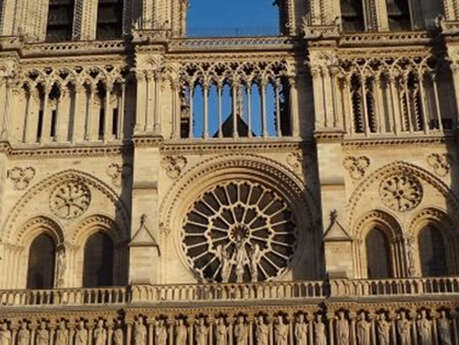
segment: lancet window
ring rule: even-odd
[[[74,7],[74,0],[49,0],[48,15],[46,38],[47,41],[51,42],[66,41],[71,40],[72,36],[73,21]]]
[[[367,266],[367,275],[369,279],[377,279],[390,278],[393,276],[392,271],[391,255],[390,243],[385,233],[381,230],[377,228],[373,228],[367,235],[365,240],[366,244]]]
[[[108,286],[113,285],[114,245],[112,239],[105,233],[99,231],[89,237],[85,245],[84,254],[83,287],[87,287]]]
[[[234,63],[202,64],[187,64],[181,74],[182,91],[180,95],[181,99],[181,107],[180,132],[182,138],[206,138],[204,139],[231,137],[279,137],[292,135],[292,126],[290,112],[292,78],[288,75],[286,66],[284,62],[266,63]]]
[[[448,274],[445,245],[444,239],[439,229],[432,225],[428,225],[419,232],[418,237],[419,254],[420,258],[422,275],[427,277],[432,276],[443,276]]]
[[[96,39],[100,40],[109,39],[114,39],[121,38],[122,34],[123,2],[122,0],[98,0],[97,20],[96,35]]]
[[[54,287],[54,273],[56,249],[56,245],[54,239],[46,233],[42,233],[33,240],[30,247],[29,252],[27,276],[27,289],[49,289]]]

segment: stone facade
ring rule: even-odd
[[[362,0],[361,32],[347,32],[346,0],[278,0],[282,26],[279,37],[186,38],[187,0],[134,0],[123,2],[119,39],[98,40],[98,1],[75,0],[69,41],[48,43],[48,1],[2,0],[0,14],[0,345],[413,345],[458,345],[459,277],[459,159],[457,141],[459,106],[459,0],[442,0],[440,7],[421,0],[407,0],[411,29],[395,31],[391,0]],[[42,233],[51,242],[51,259],[43,263],[45,253],[33,249]],[[101,253],[90,249],[89,240],[98,234],[112,243]],[[111,265],[101,273],[88,273],[102,255]],[[49,286],[30,276],[44,267],[50,272]],[[100,274],[111,288],[91,283]]]

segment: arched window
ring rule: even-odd
[[[447,275],[447,271],[445,247],[445,243],[442,235],[438,229],[434,226],[429,224],[421,230],[418,236],[418,243],[422,274],[422,275],[427,277],[432,276],[438,276]]]
[[[114,245],[112,239],[104,232],[99,231],[89,237],[85,245],[84,254],[83,286],[86,287],[109,286],[113,284]]]
[[[65,41],[71,40],[72,36],[73,21],[74,5],[74,0],[49,0],[48,15],[47,27],[46,40],[50,42],[54,42]]]
[[[348,32],[355,32],[364,30],[364,18],[363,13],[362,0],[340,0],[341,15],[342,21],[342,25],[343,31]]]
[[[99,0],[98,3],[97,22],[96,35],[96,39],[100,40],[111,39],[117,39],[121,38],[122,34],[122,28],[123,0]]]
[[[376,279],[389,278],[393,277],[391,262],[391,254],[389,242],[385,233],[381,230],[377,228],[374,228],[367,234],[365,244],[366,242],[367,270],[368,279]]]
[[[54,287],[54,272],[56,248],[55,242],[51,236],[43,233],[34,239],[30,246],[29,253],[27,277],[27,289],[49,289]]]

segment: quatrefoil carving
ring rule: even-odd
[[[369,158],[365,156],[361,156],[357,157],[350,156],[345,158],[343,164],[346,170],[348,170],[350,175],[352,179],[357,180],[358,180],[364,177],[368,168],[370,164],[370,160]]]

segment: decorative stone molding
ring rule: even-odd
[[[27,167],[23,168],[19,167],[15,167],[13,168],[8,170],[7,174],[7,178],[8,178],[13,182],[15,190],[22,190],[26,189],[29,185],[32,179],[35,177],[36,173],[35,169],[32,167]]]
[[[400,212],[405,212],[416,208],[422,200],[423,194],[423,189],[421,183],[416,177],[405,174],[389,176],[381,182],[379,189],[381,199],[386,206],[393,210]]]
[[[427,158],[427,162],[432,169],[434,170],[436,174],[442,177],[446,176],[450,171],[451,165],[451,156],[448,154],[431,153]]]
[[[299,152],[292,152],[287,155],[287,163],[296,171],[300,171],[303,165],[303,159],[304,161],[303,152],[297,151]]]
[[[175,179],[180,176],[187,163],[187,159],[183,156],[166,156],[161,159],[161,165],[166,171],[166,173],[170,178]]]
[[[132,172],[132,166],[129,164],[124,164],[122,165],[118,163],[111,163],[107,168],[106,172],[107,174],[112,180],[113,185],[120,187],[122,182],[123,178],[129,176]]]
[[[348,204],[349,210],[348,217],[348,221],[351,225],[353,223],[356,211],[356,206],[366,192],[375,184],[386,178],[395,174],[415,177],[429,184],[444,196],[451,208],[451,214],[456,214],[458,209],[457,199],[446,184],[440,179],[432,173],[418,166],[402,161],[396,161],[381,168],[371,173],[359,184],[350,197]]]
[[[81,216],[88,208],[91,201],[91,194],[87,185],[80,181],[76,180],[70,180],[56,186],[50,195],[50,208],[53,213],[60,218],[65,219],[72,219]]]
[[[349,173],[352,179],[357,180],[359,180],[364,177],[368,168],[370,164],[370,160],[369,158],[365,156],[361,156],[357,157],[349,156],[344,159],[343,164],[345,168]]]

